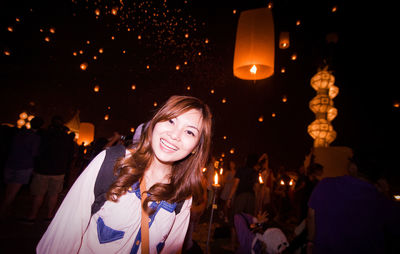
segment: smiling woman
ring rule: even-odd
[[[181,251],[189,222],[191,205],[201,203],[204,196],[204,184],[201,170],[207,162],[210,149],[212,116],[208,106],[197,98],[186,96],[172,96],[154,116],[142,133],[139,143],[125,151],[125,156],[112,162],[116,179],[106,193],[107,200],[97,210],[90,212],[93,204],[97,202],[97,195],[92,195],[98,183],[98,175],[103,174],[103,164],[109,162],[106,152],[100,153],[88,166],[69,191],[52,222],[37,247],[37,253],[176,253]]]

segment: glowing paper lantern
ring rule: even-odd
[[[316,116],[316,120],[308,126],[308,132],[314,140],[314,147],[328,147],[330,143],[334,141],[336,137],[336,133],[333,129],[331,122],[337,115],[337,110],[333,104],[333,98],[337,96],[339,89],[338,87],[334,85],[334,76],[325,68],[324,70],[320,71],[312,77],[310,83],[313,88],[317,91],[317,95],[311,100],[309,104],[309,108],[314,112]]]
[[[88,122],[81,122],[80,125],[79,130],[79,134],[78,143],[80,146],[83,142],[84,144],[85,145],[89,145],[94,139],[94,132],[95,128],[93,124]]]
[[[279,48],[281,49],[285,49],[289,48],[290,44],[289,36],[289,32],[282,32],[280,33],[279,44]]]
[[[275,49],[274,44],[274,24],[271,9],[265,8],[260,8],[241,12],[239,20],[236,37],[235,49],[233,67],[233,74],[238,78],[246,80],[258,80],[270,77],[274,72],[274,53]],[[254,67],[256,67],[256,71],[254,72]],[[253,68],[253,72],[249,71]]]

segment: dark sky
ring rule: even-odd
[[[377,17],[378,8],[357,4],[350,5],[344,1],[274,1],[273,6],[276,39],[282,31],[289,31],[291,43],[289,49],[281,50],[276,45],[275,60],[275,74],[270,78],[256,82],[241,80],[233,76],[232,66],[237,23],[241,11],[266,6],[268,1],[202,1],[198,0],[176,1],[75,1],[7,1],[2,4],[0,30],[0,78],[1,122],[15,124],[21,111],[41,116],[48,122],[52,115],[62,115],[66,121],[79,109],[81,122],[93,122],[96,127],[96,137],[110,136],[114,130],[126,135],[130,129],[149,119],[156,108],[154,102],[160,105],[172,94],[186,94],[199,97],[209,104],[214,114],[214,137],[213,152],[217,157],[222,153],[241,161],[248,152],[269,152],[273,166],[298,167],[312,146],[312,140],[307,131],[307,126],[316,118],[307,105],[316,94],[310,85],[310,79],[326,61],[335,77],[340,93],[333,101],[339,113],[332,123],[338,137],[331,145],[355,147],[365,145],[386,149],[395,155],[399,149],[399,109],[392,105],[400,100],[398,85],[388,64],[381,56],[386,54],[388,45],[381,39],[382,35],[391,36],[381,29],[390,21]],[[338,37],[337,43],[329,43],[325,36],[333,33]],[[79,65],[84,62],[89,64],[84,72]],[[289,60],[292,53],[297,53],[297,61]],[[97,84],[101,88],[97,94],[93,90]],[[118,9],[116,16],[111,13],[113,7]],[[108,121],[103,120],[106,113],[111,117]],[[235,155],[228,154],[231,148],[235,149]],[[286,73],[279,73],[282,67],[286,67]],[[257,122],[260,116],[264,116],[264,122]],[[296,20],[301,20],[301,26],[296,26]],[[96,8],[101,12],[96,19]],[[330,10],[337,5],[336,13]],[[281,102],[284,95],[288,102]],[[134,83],[136,90],[130,89]]]

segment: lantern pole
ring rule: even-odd
[[[206,253],[209,254],[210,252],[209,244],[211,232],[211,228],[212,224],[213,216],[214,209],[217,209],[217,204],[216,206],[215,201],[217,194],[217,192],[220,187],[220,186],[217,181],[216,183],[212,184],[213,194],[212,201],[211,212],[209,225],[207,238],[206,249]]]

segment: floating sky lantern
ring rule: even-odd
[[[50,33],[55,34],[55,27],[54,29],[53,27],[49,29]]]
[[[81,122],[79,126],[79,131],[78,144],[80,145],[82,144],[86,146],[90,144],[94,139],[94,133],[95,127],[92,123],[86,122]]]
[[[282,100],[282,102],[286,103],[287,101],[287,96],[285,95],[283,95]]]
[[[83,62],[80,66],[80,69],[84,71],[87,69],[88,65],[88,63],[87,62]]]
[[[191,86],[187,86],[186,89],[186,90],[190,91],[188,90],[191,90]]]
[[[132,90],[136,90],[136,85],[133,84],[132,86],[131,84],[131,88]]]
[[[271,9],[267,8],[260,8],[244,11],[240,15],[237,30],[236,37],[233,70],[234,76],[241,79],[248,80],[258,80],[270,77],[274,72],[274,55],[275,51],[274,42],[274,24]]]
[[[274,119],[276,117],[276,113],[272,113],[271,115]]]
[[[22,112],[19,116],[20,118],[24,120],[28,118],[28,114],[26,112]]]
[[[103,48],[100,48],[99,50],[99,54],[100,52],[101,54],[104,52]]]
[[[155,107],[157,107],[158,103],[156,102],[154,102],[153,105]]]
[[[230,149],[230,154],[234,154],[235,153],[235,149],[233,148]]]
[[[133,128],[130,128],[130,132],[133,133],[134,133],[135,129],[136,128],[131,127]]]
[[[13,30],[14,32],[13,27],[9,26],[11,27],[9,27],[6,29],[10,32],[13,32]]]
[[[44,39],[46,42],[50,42],[50,38],[49,37],[45,37]]]
[[[293,53],[291,57],[291,60],[295,61],[296,59],[297,61],[297,54],[295,53]]]
[[[290,44],[289,36],[289,32],[282,32],[280,33],[279,44],[279,48],[281,49],[285,49],[289,48]]]
[[[264,121],[264,117],[263,116],[259,116],[258,120],[259,122],[263,122]]]

